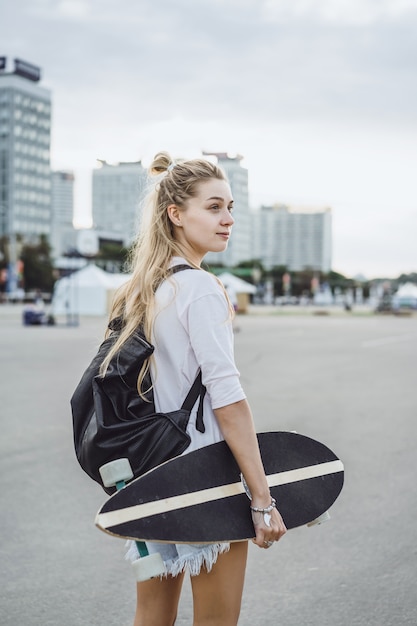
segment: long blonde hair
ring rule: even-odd
[[[150,182],[153,187],[146,197],[144,204],[140,232],[130,255],[129,266],[132,276],[116,293],[110,315],[110,320],[121,317],[122,329],[119,336],[101,365],[100,373],[104,374],[112,358],[138,327],[142,328],[146,338],[151,340],[154,315],[155,292],[158,286],[169,275],[169,265],[173,256],[183,256],[191,266],[196,267],[176,240],[172,223],[168,215],[167,207],[173,204],[185,211],[185,202],[197,194],[198,183],[212,179],[227,180],[224,172],[216,165],[206,160],[198,159],[179,162],[174,162],[168,153],[160,152],[155,157],[149,169]],[[141,384],[150,364],[146,363],[142,368],[138,381],[138,389],[141,393]]]

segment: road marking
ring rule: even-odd
[[[412,340],[417,338],[417,335],[411,334],[406,335],[402,335],[392,336],[383,337],[362,342],[362,347],[365,348],[371,347],[375,347]]]
[[[172,511],[245,493],[242,481],[198,491],[151,502],[144,503],[105,513],[97,513],[95,523],[99,528],[106,529],[135,520]],[[268,486],[273,487],[288,484],[340,472],[344,470],[343,463],[339,460],[329,462],[269,475],[267,476]]]

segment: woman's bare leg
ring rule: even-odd
[[[184,577],[184,573],[174,577],[168,576],[167,578],[159,579],[152,579],[148,581],[137,583],[137,605],[134,626],[173,626],[177,615],[178,604],[181,592]]]
[[[237,626],[240,612],[247,558],[248,542],[231,543],[230,551],[219,555],[217,561],[209,573],[203,569],[198,576],[191,577],[194,605],[194,626]]]

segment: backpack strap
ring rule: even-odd
[[[184,409],[190,413],[198,399],[200,397],[196,420],[196,427],[198,431],[204,433],[205,431],[205,427],[203,419],[203,402],[206,392],[206,388],[202,383],[201,370],[200,370],[183,403],[181,409]],[[118,332],[122,331],[123,325],[123,319],[121,316],[110,321],[108,325],[109,329]],[[180,264],[172,267],[168,270],[168,276],[187,269],[197,269],[187,264]]]
[[[187,264],[180,264],[178,265],[172,266],[168,271],[169,275],[188,269],[197,269]]]
[[[190,389],[181,407],[182,410],[187,410],[190,414],[198,398],[200,397],[200,400],[197,412],[196,423],[196,427],[198,431],[204,433],[205,431],[205,427],[203,419],[203,403],[204,397],[206,393],[206,387],[202,383],[202,375],[200,369],[195,380]]]
[[[108,326],[109,330],[116,332],[120,332],[123,330],[124,324],[123,316],[119,316],[109,321]],[[180,264],[169,268],[168,272],[168,276],[187,269],[197,269],[187,264]]]

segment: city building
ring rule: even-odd
[[[0,237],[5,237],[9,243],[9,291],[15,290],[16,283],[17,242],[36,242],[40,235],[50,236],[51,220],[50,138],[51,134],[51,95],[49,90],[39,85],[41,74],[40,68],[19,59],[14,59],[14,67],[12,71],[8,71],[7,57],[0,57]]]
[[[74,199],[74,174],[70,171],[54,171],[51,175],[51,198],[52,214],[50,242],[52,249],[52,257],[56,259],[67,252],[74,247],[75,237],[75,233],[73,223]]]
[[[331,268],[332,244],[332,214],[330,208],[314,209],[299,209],[280,204],[270,206],[261,206],[259,210],[252,212],[253,258],[260,259],[266,269],[270,269],[274,266],[285,266],[291,271],[300,271],[307,268],[327,273]]]
[[[147,172],[140,162],[124,162],[116,164],[111,164],[99,159],[99,167],[93,171],[92,194],[92,208],[93,228],[98,232],[100,239],[120,241],[126,246],[130,244],[137,233],[140,216],[140,199],[146,186]]]
[[[1,234],[18,234],[26,238],[50,233],[51,215],[50,146],[51,120],[51,96],[49,90],[39,85],[40,69],[25,62],[15,59],[13,72],[6,72],[6,60],[3,56],[0,60],[0,202],[2,207]]]
[[[218,153],[204,152],[204,156],[213,156],[217,157],[219,167],[225,172],[231,187],[232,194],[234,201],[234,210],[233,215],[235,222],[233,229],[233,234],[229,241],[226,251],[219,253],[208,253],[205,258],[206,263],[213,265],[217,263],[228,267],[232,267],[243,261],[246,261],[253,258],[250,235],[251,221],[250,223],[251,216],[249,208],[248,181],[248,170],[241,165],[242,156],[238,155],[234,156],[230,156],[226,153]]]

